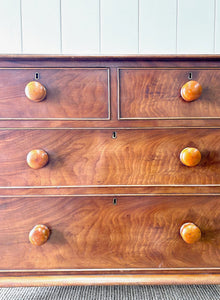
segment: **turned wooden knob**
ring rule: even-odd
[[[29,241],[34,245],[40,246],[44,244],[48,239],[50,235],[50,232],[47,226],[43,225],[37,225],[30,231],[29,236]]]
[[[36,81],[32,81],[28,83],[25,88],[25,94],[27,98],[33,101],[38,102],[39,102],[45,99],[46,95],[46,89],[40,82]]]
[[[35,149],[37,150],[32,150],[28,153],[27,158],[27,164],[33,169],[39,169],[44,167],[48,162],[49,158],[47,152],[44,152],[46,151],[39,149]]]
[[[198,165],[201,159],[201,154],[199,150],[196,148],[188,147],[184,149],[183,149],[180,154],[180,159],[183,164],[190,167]]]
[[[182,225],[180,229],[180,233],[183,240],[187,243],[191,244],[197,242],[201,237],[201,230],[193,223],[186,223]]]
[[[197,99],[201,96],[202,92],[202,86],[196,81],[191,80],[184,84],[181,89],[181,95],[184,100],[189,102]]]

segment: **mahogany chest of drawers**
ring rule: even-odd
[[[31,56],[0,56],[0,251],[1,255],[0,270],[0,286],[101,284],[220,284],[220,56],[123,56],[101,57]]]

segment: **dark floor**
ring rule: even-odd
[[[55,287],[13,288],[0,288],[0,300],[43,300],[41,299],[49,300],[62,300],[66,299],[83,300],[117,300],[126,299],[131,300],[135,299],[140,300],[144,299],[155,300],[196,300],[220,300],[220,285],[196,285],[188,286],[184,285],[180,286],[84,286]]]

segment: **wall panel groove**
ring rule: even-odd
[[[0,54],[71,54],[75,55],[98,54],[206,54],[220,53],[220,0],[154,0],[80,0],[6,0],[0,0],[0,33],[1,37]]]

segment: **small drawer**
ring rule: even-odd
[[[62,119],[66,120],[105,119],[109,119],[110,114],[109,73],[109,68],[54,68],[24,69],[21,68],[17,69],[0,69],[0,119],[28,119],[47,120]]]
[[[220,129],[177,129],[179,128],[169,129],[162,129],[128,130],[119,129],[115,131],[108,129],[33,129],[0,130],[0,163],[1,167],[0,178],[0,186],[10,187],[53,186],[103,186],[114,185],[118,186],[179,185],[199,185],[220,184]]]
[[[220,84],[220,69],[183,69],[179,68],[155,69],[130,69],[123,68],[118,70],[118,95],[119,119],[195,119],[216,118],[220,118]],[[198,99],[190,102],[182,99],[181,95],[181,89],[188,81],[196,81],[200,86],[202,90],[201,96],[197,95]],[[190,89],[189,94],[193,91]]]
[[[64,197],[14,197],[0,198],[0,234],[1,256],[0,266],[1,270],[45,270],[80,269],[155,268],[159,270],[166,268],[220,268],[220,196],[182,196],[170,195],[168,196],[118,196],[115,202],[112,197],[89,196],[75,197],[68,196]],[[46,226],[50,232],[49,239],[40,246],[30,244],[29,235],[34,226],[39,224]],[[181,237],[180,230],[184,224],[190,222],[194,223],[201,232],[200,240],[188,245]]]

